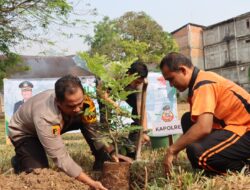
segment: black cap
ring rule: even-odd
[[[27,81],[24,81],[19,84],[19,88],[21,88],[23,90],[27,90],[33,88],[33,84],[31,82]]]
[[[163,110],[169,110],[170,108],[170,106],[169,105],[165,105],[163,108]]]

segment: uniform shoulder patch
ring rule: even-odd
[[[54,125],[50,128],[52,129],[52,134],[55,136],[57,136],[61,134],[61,129],[60,125]]]
[[[82,115],[82,122],[86,124],[96,123],[95,122],[97,121],[96,110],[94,103],[88,96],[86,96],[84,101],[83,104],[84,108],[83,106],[84,111]]]

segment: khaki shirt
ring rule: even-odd
[[[18,110],[13,116],[9,124],[9,137],[15,142],[22,138],[27,137],[38,137],[46,152],[50,158],[54,161],[57,166],[70,176],[75,177],[79,176],[82,170],[80,166],[74,162],[68,153],[61,137],[60,132],[66,124],[63,120],[62,115],[56,104],[55,99],[55,94],[54,90],[48,90],[34,96],[22,105]]]

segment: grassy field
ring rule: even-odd
[[[176,163],[175,163],[173,176],[167,179],[164,175],[163,170],[162,161],[165,153],[165,149],[152,150],[149,146],[143,147],[142,155],[143,161],[134,163],[131,168],[131,183],[135,189],[144,189],[145,185],[149,190],[157,190],[161,189],[172,190],[198,190],[203,189],[210,190],[217,189],[215,190],[240,189],[250,189],[250,177],[241,173],[235,174],[229,174],[225,176],[217,176],[209,178],[204,176],[201,171],[197,172],[193,171],[186,157],[185,152],[181,152]],[[64,141],[70,154],[76,162],[82,166],[85,171],[94,177],[99,175],[91,171],[93,161],[93,157],[85,141],[80,133],[71,133],[63,135]],[[10,163],[10,158],[15,154],[12,145],[5,145],[3,121],[1,121],[0,126],[0,174],[3,174],[11,168]],[[54,166],[51,162],[51,167],[54,168]]]
[[[10,162],[10,158],[14,155],[14,149],[12,145],[6,145],[5,142],[5,132],[4,121],[2,118],[0,121],[0,173],[4,173],[5,172],[9,169],[11,168]]]

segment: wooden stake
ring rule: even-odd
[[[140,124],[142,127],[139,133],[139,135],[136,146],[136,160],[139,160],[141,157],[142,138],[143,134],[143,122],[145,117],[146,101],[146,94],[148,83],[147,79],[144,79],[144,81],[142,91],[141,105],[140,114],[141,115],[140,118]]]
[[[169,142],[169,146],[171,146],[173,143],[173,135],[169,135],[168,138]]]

